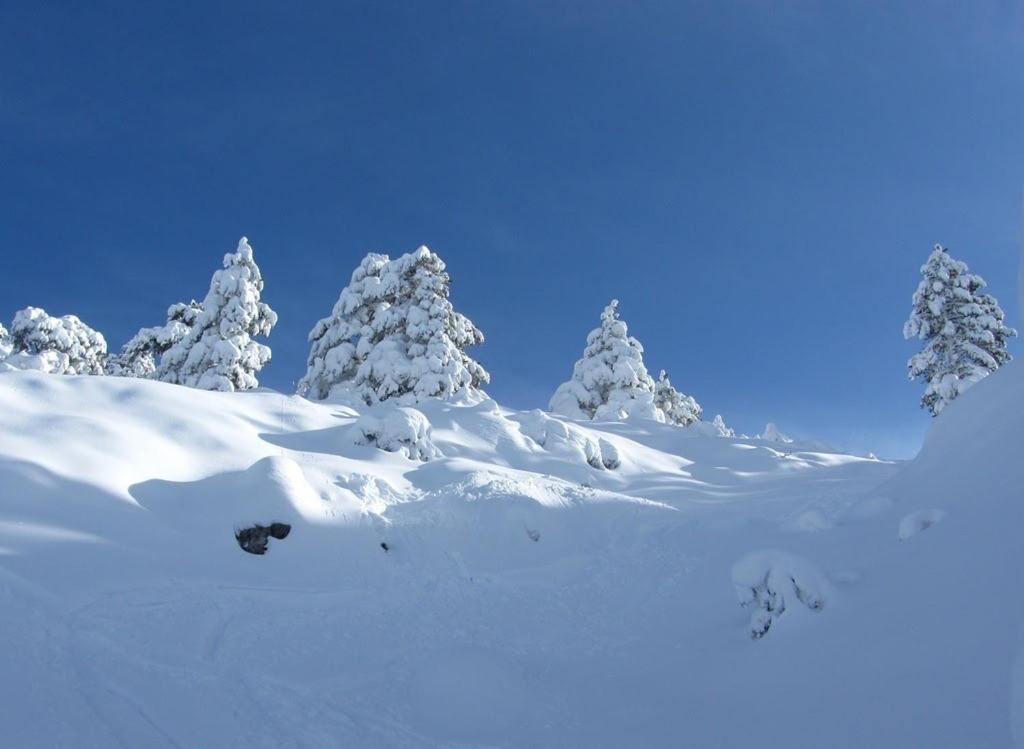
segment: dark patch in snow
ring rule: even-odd
[[[281,541],[289,535],[292,526],[285,523],[275,522],[268,526],[257,525],[237,531],[235,536],[241,549],[251,554],[262,555],[266,553],[270,537]]]

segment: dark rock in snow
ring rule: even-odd
[[[291,528],[290,524],[276,522],[268,526],[257,525],[237,531],[235,535],[239,545],[243,550],[252,554],[261,555],[266,554],[269,538],[281,540],[289,535]]]

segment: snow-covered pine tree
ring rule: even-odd
[[[163,354],[156,373],[157,379],[200,389],[229,391],[250,389],[258,386],[257,374],[271,357],[270,348],[251,339],[257,335],[269,335],[278,315],[260,297],[264,283],[247,238],[242,237],[235,252],[225,255],[222,268],[213,274],[210,287],[190,330]]]
[[[905,339],[918,338],[924,341],[923,350],[908,360],[908,375],[910,380],[921,379],[927,384],[920,404],[936,416],[961,393],[1011,359],[1006,347],[1008,338],[1016,335],[1016,331],[1004,324],[1004,314],[994,297],[982,291],[987,284],[980,276],[970,273],[966,264],[953,258],[943,246],[937,244],[926,263],[921,267],[922,279],[913,297],[913,310],[904,327]]]
[[[483,367],[466,353],[466,348],[483,343],[485,337],[467,317],[455,311],[449,299],[450,278],[440,257],[424,246],[392,260],[386,255],[369,253],[352,274],[349,285],[343,289],[331,315],[319,321],[308,336],[312,343],[307,372],[298,385],[299,393],[314,400],[343,394],[367,404],[393,399],[407,405],[430,397],[449,398],[459,393],[473,393],[491,379]]]
[[[634,338],[629,336],[626,323],[618,317],[618,300],[612,300],[601,315],[601,325],[588,335],[583,357],[575,363],[571,379],[559,386],[549,402],[549,411],[572,418],[616,420],[634,416],[663,420],[664,416],[654,403],[655,384],[643,364],[643,346]]]
[[[162,326],[143,328],[124,345],[119,353],[107,359],[107,373],[115,376],[145,378],[155,378],[160,357],[188,334],[202,310],[201,304],[193,300],[189,303],[176,303],[167,310],[167,323]]]
[[[667,375],[665,370],[661,370],[658,380],[655,384],[654,397],[654,405],[663,412],[666,423],[682,426],[687,426],[700,420],[703,412],[702,408],[693,397],[681,393],[673,387]]]
[[[717,414],[712,421],[712,426],[719,436],[724,437],[736,437],[735,430],[727,426],[721,414]]]
[[[103,336],[72,314],[54,318],[40,308],[28,307],[16,312],[10,331],[10,342],[13,354],[24,354],[28,356],[41,356],[44,363],[40,368],[55,374],[76,374],[103,375],[107,352],[106,342]]]

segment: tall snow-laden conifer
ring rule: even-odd
[[[617,420],[632,416],[638,416],[663,420],[664,416],[654,403],[655,384],[643,364],[643,348],[637,339],[629,336],[626,323],[618,317],[618,300],[612,300],[602,313],[600,326],[589,333],[582,358],[575,363],[571,379],[560,385],[550,400],[549,408],[552,412],[572,418],[587,419]]]
[[[309,335],[311,345],[307,372],[298,385],[299,394],[317,400],[333,395],[351,397],[368,404],[394,399],[405,405],[427,398],[449,398],[461,393],[472,394],[490,381],[489,373],[466,353],[467,347],[483,343],[485,337],[467,317],[455,311],[450,301],[450,278],[440,257],[424,246],[392,260],[385,254],[369,253],[352,274],[349,285],[343,289],[331,315],[319,321]]]
[[[22,354],[28,357],[39,357],[38,362],[29,364],[30,368],[39,369],[56,374],[103,375],[107,352],[106,342],[103,336],[73,315],[55,317],[48,314],[42,308],[28,307],[16,313],[10,331],[11,354]]]
[[[1007,339],[1017,332],[1004,324],[1004,314],[994,297],[984,292],[985,282],[980,276],[970,273],[966,264],[953,258],[943,246],[936,245],[926,263],[921,267],[922,279],[913,297],[913,310],[904,327],[905,339],[917,338],[924,341],[923,350],[908,360],[908,378],[921,380],[927,385],[920,404],[937,416],[950,402],[976,382],[994,371],[1012,358],[1006,349]]]
[[[665,371],[661,370],[658,380],[655,384],[654,397],[654,404],[662,412],[667,423],[682,426],[687,426],[700,420],[703,412],[702,408],[693,397],[681,393],[673,387]]]
[[[278,319],[276,313],[260,299],[264,283],[247,238],[242,237],[235,252],[225,255],[222,269],[214,273],[209,290],[188,333],[164,353],[156,373],[157,379],[200,389],[229,391],[250,389],[258,386],[257,374],[271,357],[271,348],[253,340],[255,336],[269,334]]]

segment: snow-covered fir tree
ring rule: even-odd
[[[167,323],[162,326],[143,328],[124,345],[119,353],[108,358],[107,367],[108,374],[125,377],[155,378],[160,357],[189,333],[202,309],[201,304],[193,300],[189,303],[176,303],[167,310]]]
[[[703,412],[702,408],[693,397],[681,393],[673,387],[665,371],[661,370],[658,380],[655,384],[654,397],[654,404],[662,412],[667,423],[683,426],[687,426],[700,420]]]
[[[735,430],[727,426],[721,414],[717,414],[712,421],[712,426],[719,436],[724,437],[735,437],[736,435]]]
[[[440,257],[424,246],[392,260],[387,255],[372,253],[364,258],[341,293],[331,315],[317,322],[309,336],[311,345],[307,372],[298,385],[299,394],[317,400],[333,395],[352,398],[367,404],[393,399],[407,405],[425,398],[449,398],[461,393],[471,395],[491,379],[483,367],[466,353],[466,348],[483,343],[484,335],[467,317],[455,311],[450,300],[450,278]]]
[[[757,436],[757,438],[762,440],[783,443],[792,443],[793,439],[782,433],[774,422],[768,422],[762,433]]]
[[[570,418],[616,420],[634,416],[663,420],[664,416],[654,403],[655,384],[643,364],[643,346],[634,338],[629,336],[626,323],[618,317],[618,300],[612,300],[601,315],[601,325],[588,335],[583,357],[576,362],[571,379],[559,386],[549,402],[550,411]]]
[[[163,354],[156,373],[157,379],[200,389],[229,391],[250,389],[258,386],[257,373],[271,358],[271,348],[253,340],[254,336],[267,336],[277,321],[277,314],[260,298],[264,283],[247,238],[242,237],[235,252],[225,255],[222,269],[215,272],[208,292],[189,331]]]
[[[966,264],[953,258],[945,248],[937,244],[921,271],[923,277],[913,297],[913,310],[904,327],[904,337],[924,340],[923,350],[908,360],[908,375],[910,379],[920,379],[927,385],[921,401],[922,406],[936,416],[961,393],[1011,359],[1006,347],[1008,338],[1016,335],[1016,331],[1004,324],[1004,314],[995,298],[983,290],[987,284],[980,276],[970,273]]]
[[[42,308],[28,307],[16,313],[10,331],[11,354],[19,354],[29,357],[40,357],[38,365],[31,367],[57,374],[77,374],[102,375],[108,350],[103,335],[91,328],[74,315],[55,317],[48,314]]]

